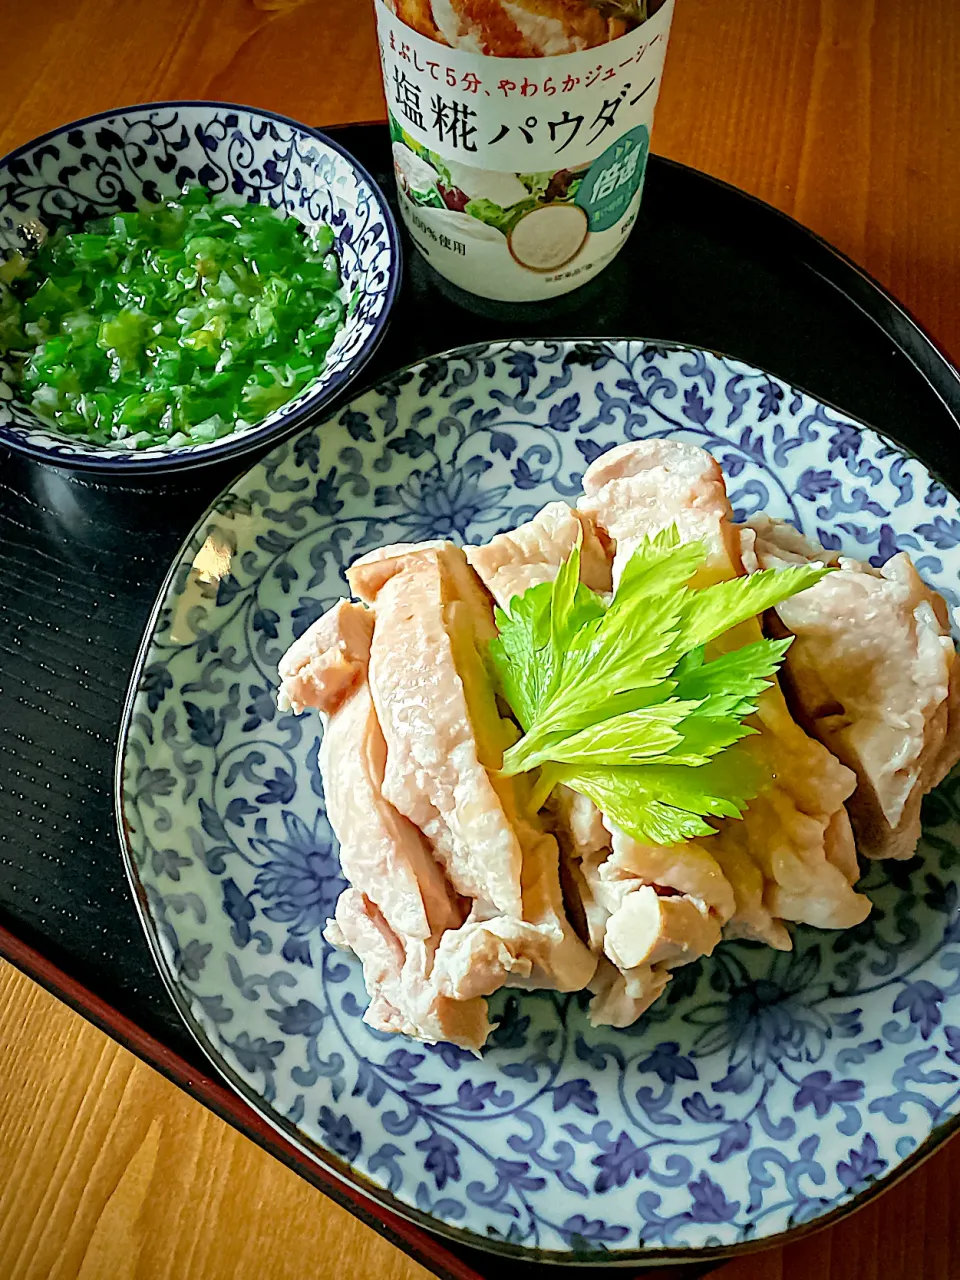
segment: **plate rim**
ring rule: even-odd
[[[867,287],[867,296],[879,299],[922,339],[923,343],[949,377],[953,396],[948,396],[927,367],[916,359],[916,353],[894,336],[873,311],[852,295],[833,277],[824,273],[819,264],[804,260],[802,254],[797,255],[803,264],[832,288],[837,290],[889,339],[895,341],[897,351],[906,358],[954,420],[954,425],[960,428],[960,369],[929,328],[891,289],[854,258],[839,248],[823,234],[813,229],[792,214],[758,195],[711,173],[662,154],[651,151],[651,158],[675,173],[704,180],[725,195],[745,200],[755,211],[772,216],[779,225],[805,244],[849,273],[849,279]],[[796,387],[828,407],[837,407],[799,386]],[[869,427],[885,438],[887,433]],[[862,420],[846,415],[859,424]],[[753,366],[763,372],[767,372],[760,366]]]
[[[515,1261],[552,1266],[616,1268],[646,1263],[655,1264],[717,1262],[781,1246],[833,1226],[900,1183],[960,1130],[960,1112],[934,1128],[917,1148],[853,1197],[820,1216],[768,1235],[727,1245],[562,1251],[527,1247],[449,1224],[407,1203],[335,1153],[313,1142],[230,1067],[190,1010],[171,973],[133,856],[124,813],[124,767],[140,680],[155,634],[157,621],[185,552],[227,494],[276,451],[272,449],[232,477],[210,502],[177,549],[164,577],[143,630],[124,697],[113,770],[113,804],[115,825],[124,871],[150,952],[164,986],[186,1028],[213,1068],[260,1118],[308,1159],[389,1211],[450,1242]],[[301,431],[316,430],[333,421],[351,401],[374,392],[384,382],[416,371],[433,361],[462,358],[476,353],[538,347],[546,343],[557,347],[634,345],[662,350],[705,354],[722,361],[733,361],[805,395],[859,429],[873,432],[883,443],[921,464],[958,502],[960,494],[914,449],[895,441],[887,433],[772,372],[736,356],[691,343],[643,337],[557,338],[522,336],[464,344],[421,357],[359,388],[350,401],[336,404],[314,422],[301,425]],[[277,450],[290,444],[290,435],[276,445]]]

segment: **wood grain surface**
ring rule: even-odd
[[[654,138],[655,149],[736,184],[799,218],[867,268],[897,295],[955,358],[960,354],[960,5],[953,0],[679,0]],[[229,1277],[284,1280],[346,1276],[411,1280],[425,1271],[7,965],[0,967],[0,1280],[218,1280]],[[371,4],[358,0],[0,0],[0,153],[69,119],[138,100],[203,97],[249,102],[319,124],[383,118]],[[949,1280],[960,1275],[960,1142],[948,1146],[899,1187],[856,1216],[801,1243],[729,1263],[716,1274],[722,1280]]]

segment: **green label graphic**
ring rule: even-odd
[[[646,126],[640,125],[623,136],[592,164],[580,186],[575,201],[588,215],[590,232],[601,232],[613,227],[621,220],[641,185],[648,156],[650,135]]]

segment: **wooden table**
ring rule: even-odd
[[[655,134],[655,149],[738,185],[796,216],[857,260],[894,291],[956,358],[960,355],[960,7],[955,0],[679,0]],[[0,1279],[5,1280],[208,1280],[255,1275],[261,1280],[373,1275],[391,1280],[427,1273],[11,968],[0,965]],[[149,99],[207,97],[259,104],[319,124],[383,118],[371,6],[364,0],[22,0],[0,0],[0,153],[64,121],[116,105]],[[960,1141],[940,1153],[904,1184],[847,1222],[795,1245],[730,1263],[717,1273],[719,1280],[869,1280],[922,1280],[960,1276]]]

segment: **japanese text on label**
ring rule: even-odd
[[[543,171],[571,164],[586,164],[601,155],[619,136],[640,124],[650,127],[661,78],[674,0],[632,33],[588,51],[537,59],[490,58],[442,46],[405,26],[378,0],[377,11],[386,93],[391,113],[418,143],[448,157],[457,157],[480,168],[517,172]]]

